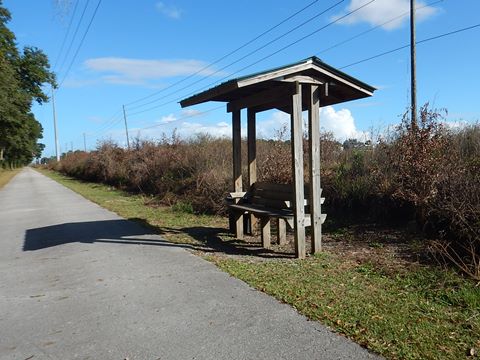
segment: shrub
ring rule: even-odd
[[[456,131],[449,130],[442,125],[444,112],[430,109],[427,104],[421,108],[419,125],[412,127],[407,116],[391,136],[372,143],[362,143],[350,139],[342,145],[330,134],[321,134],[321,178],[326,211],[331,219],[343,222],[372,221],[405,222],[415,218],[420,228],[433,240],[432,249],[438,257],[456,265],[472,277],[480,279],[480,125],[475,125]],[[136,139],[129,151],[110,141],[101,143],[92,153],[76,152],[67,154],[61,161],[49,166],[68,175],[91,181],[98,181],[117,186],[129,191],[154,195],[166,205],[173,205],[177,211],[203,213],[225,213],[223,197],[231,190],[232,152],[231,140],[202,135],[187,140],[179,138],[175,133],[170,137],[163,136],[159,141]],[[262,181],[287,184],[292,182],[291,150],[287,127],[278,130],[276,140],[257,140],[258,179]],[[247,185],[246,142],[242,141],[244,189]],[[308,140],[304,138],[305,159],[305,177],[308,182]]]

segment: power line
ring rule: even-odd
[[[89,133],[89,135],[94,136],[102,133],[110,129],[122,120],[121,115],[121,110],[119,110],[113,115],[103,124],[99,130],[95,131],[96,132]]]
[[[188,115],[186,115],[175,120],[169,122],[157,124],[141,128],[135,130],[144,130],[161,126],[165,126],[174,123],[190,118],[203,115],[214,111],[220,109],[224,107],[223,103],[222,105],[211,108],[201,112]]]
[[[254,42],[269,33],[294,17],[307,9],[319,1],[320,0],[315,0],[308,4],[272,27],[266,30],[252,39],[235,49],[226,54],[192,74],[160,90],[131,102],[124,105],[128,106],[152,97],[169,89],[197,75],[230,56]]]
[[[194,117],[201,116],[205,114],[209,113],[222,108],[224,107],[223,103],[222,105],[211,108],[201,112],[183,116],[179,118],[169,122],[156,124],[141,128],[134,128],[129,131],[138,131],[150,129],[162,126],[166,126],[175,123]],[[98,135],[106,134],[107,132],[108,131],[104,131],[103,133]],[[101,137],[99,136],[93,136],[96,137]]]
[[[60,82],[59,86],[60,88],[68,75],[75,60],[82,46],[95,17],[97,13],[99,7],[102,1],[103,0],[99,0],[93,14],[85,31],[78,46],[74,55],[61,82]]]
[[[293,28],[269,41],[261,46],[251,51],[245,55],[234,61],[218,69],[212,73],[201,78],[173,92],[173,94],[183,90],[192,86],[206,79],[211,77],[216,74],[247,58],[277,41],[304,26],[339,5],[346,0],[340,0],[331,6],[325,9],[306,20]],[[154,103],[171,95],[172,93],[161,97],[143,104],[137,105],[130,108],[131,110],[143,107],[150,104]]]
[[[449,32],[428,38],[421,40],[416,42],[417,45],[420,44],[441,38],[476,28],[480,27],[480,23],[475,25],[474,25]],[[396,48],[370,57],[344,66],[338,69],[343,69],[365,62],[369,61],[388,54],[396,52],[403,49],[408,48],[411,44],[407,44]],[[178,99],[171,101],[149,109],[130,114],[132,116],[141,113],[146,112],[173,102],[177,101]],[[237,72],[243,71],[246,67]],[[254,65],[252,64],[247,67]],[[263,59],[258,60],[262,61]],[[197,91],[201,91],[201,89]]]
[[[455,30],[445,33],[427,38],[416,42],[417,45],[459,33],[474,29],[480,27],[480,23],[474,25]],[[138,129],[136,130],[144,130],[161,126],[164,126],[190,118],[214,111],[224,107],[224,105],[221,105],[202,112],[185,116],[177,119],[168,123],[156,124],[146,127]],[[408,44],[407,45],[401,46],[391,50],[387,51],[381,53],[370,57],[347,65],[339,68],[342,69],[375,59],[388,54],[407,48],[411,45]],[[134,115],[133,113],[129,115]]]
[[[76,0],[73,12],[68,25],[67,28],[67,30],[62,42],[59,53],[58,54],[55,62],[53,68],[56,68],[56,66],[61,56],[67,39],[70,33],[72,23],[76,13],[78,7],[79,1],[80,0]]]
[[[227,76],[209,84],[197,90],[190,94],[194,94],[198,92],[208,88],[220,82],[229,78],[233,75],[237,74],[267,59],[308,38],[330,26],[338,22],[351,15],[377,0],[370,0],[370,1],[360,6],[340,17],[339,17],[316,30],[292,42],[272,53],[232,73]],[[135,115],[153,110],[161,107],[175,102],[181,100],[184,96],[146,109],[130,114],[131,116]],[[160,99],[173,95],[182,90],[190,86],[199,82],[200,81],[196,81],[188,86],[184,87],[161,98]]]
[[[88,134],[93,137],[98,137],[110,131],[124,120],[122,118],[118,118],[117,120],[110,124],[110,126],[108,126],[99,131],[92,133]]]
[[[62,62],[58,70],[58,73],[60,73],[64,66],[67,60],[71,50],[74,42],[75,42],[76,37],[84,16],[88,7],[89,3],[90,0],[87,0],[87,1],[84,7],[79,20],[77,24],[72,38],[66,52]]]
[[[351,41],[376,30],[397,20],[410,14],[410,10],[409,10],[399,15],[394,17],[387,21],[362,32],[335,44],[327,48],[316,53],[315,55],[319,55],[345,44]],[[428,3],[422,6],[417,6],[415,10],[419,10],[426,7],[432,6],[444,1],[445,0],[439,0],[434,2]]]
[[[338,69],[343,69],[369,61],[404,49],[410,47],[410,43],[405,45],[401,46],[394,49],[383,52],[365,59],[360,60],[344,66]],[[480,23],[475,25],[474,25],[456,30],[435,36],[418,41],[416,41],[416,45],[420,44],[441,38],[462,32],[470,30],[475,28],[480,27]]]

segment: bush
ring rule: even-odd
[[[473,125],[454,132],[442,126],[444,112],[430,109],[427,104],[421,108],[418,126],[412,126],[407,116],[389,139],[382,139],[372,144],[349,140],[344,143],[344,147],[329,134],[321,134],[321,178],[326,210],[331,220],[342,222],[374,221],[379,222],[406,222],[416,219],[419,228],[435,241],[432,247],[438,257],[455,264],[472,277],[480,279],[480,125]],[[201,135],[187,140],[181,139],[175,134],[157,141],[136,139],[129,151],[112,142],[101,143],[92,153],[76,152],[67,154],[60,162],[48,165],[68,175],[86,180],[103,182],[129,191],[155,195],[164,204],[173,205],[177,211],[220,214],[225,212],[223,199],[232,186],[232,148],[230,140]],[[287,127],[278,132],[275,140],[257,140],[258,179],[262,181],[287,184],[292,182],[291,150]],[[304,139],[305,160],[305,178],[308,182],[308,140]],[[247,164],[243,160],[244,188],[246,188]],[[243,159],[247,158],[245,140],[242,144]]]

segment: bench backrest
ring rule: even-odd
[[[276,184],[261,182],[257,182],[253,184],[249,200],[250,203],[278,209],[291,209],[293,206],[294,195],[293,190],[293,185],[283,184]],[[308,203],[309,189],[305,185],[304,192],[306,206]]]

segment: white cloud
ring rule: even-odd
[[[285,126],[288,130],[290,127],[290,115],[284,112],[278,111],[274,111],[268,119],[257,121],[257,126],[256,126],[258,137],[266,139],[277,138],[279,137],[279,133]],[[285,135],[288,139],[290,136],[290,132],[289,129]]]
[[[163,2],[157,2],[156,4],[156,8],[159,12],[168,17],[176,20],[180,18],[182,13],[182,11],[178,8],[172,5],[168,5]]]
[[[176,121],[177,119],[174,114],[170,114],[165,116],[164,116],[160,119],[159,123],[164,124],[170,123]]]
[[[337,111],[331,106],[328,106],[320,109],[320,122],[322,131],[333,133],[334,137],[342,141],[351,138],[360,139],[358,140],[364,141],[369,140],[369,133],[361,131],[356,128],[355,121],[350,110],[346,109],[342,109]]]
[[[199,75],[210,75],[216,70],[208,69],[204,69],[207,65],[204,61],[187,59],[171,60],[160,60],[138,59],[110,57],[96,58],[86,60],[84,64],[87,69],[96,72],[103,74],[102,79],[106,82],[116,84],[139,85],[145,85],[152,81],[164,78],[179,76],[187,76],[198,72]]]
[[[231,125],[223,121],[212,125],[190,122],[183,122],[180,127],[177,128],[177,132],[181,137],[188,138],[197,134],[208,134],[215,137],[231,137],[232,131]]]
[[[340,21],[339,23],[346,24],[354,24],[364,22],[366,22],[374,26],[380,25],[400,15],[409,11],[410,7],[410,0],[376,0],[376,1],[368,5],[356,12]],[[426,6],[424,1],[417,1],[416,21],[421,21],[432,16],[438,12],[437,8],[430,6]],[[408,20],[408,16],[404,16],[381,27],[387,30],[392,30],[399,27]],[[337,18],[345,14],[358,8],[367,2],[364,0],[351,0],[350,3],[342,14],[335,16]]]
[[[457,120],[455,121],[443,121],[442,124],[444,126],[448,129],[454,131],[458,131],[462,130],[470,124],[466,121],[462,120]]]
[[[131,134],[143,138],[153,139],[162,137],[164,133],[169,134],[175,129],[178,135],[184,138],[189,138],[198,134],[208,134],[214,137],[222,137],[231,138],[232,134],[232,127],[229,120],[223,120],[215,122],[209,121],[186,121],[180,122],[181,119],[175,114],[164,115],[157,123],[166,126],[156,126],[145,128],[134,128],[130,129]],[[346,109],[341,109],[336,111],[331,105],[320,109],[320,123],[322,132],[332,132],[335,138],[341,141],[351,138],[355,138],[361,141],[365,141],[370,139],[370,134],[357,129],[354,118],[350,110]],[[273,111],[264,119],[261,118],[257,120],[257,137],[267,139],[278,138],[279,130],[286,129],[283,139],[286,140],[290,138],[290,115],[280,111]],[[242,121],[242,136],[246,136],[247,132],[245,121]],[[120,130],[119,137],[122,138],[123,134]]]
[[[346,109],[342,109],[337,111],[331,106],[320,108],[320,124],[322,132],[331,132],[336,139],[343,141],[350,138],[355,138],[365,142],[370,137],[368,132],[361,131],[357,129],[354,118],[350,110]],[[290,122],[290,115],[279,111],[274,111],[270,117],[257,123],[257,133],[260,138],[272,138],[277,137],[279,130],[286,126],[289,130]],[[285,135],[289,138],[289,132]],[[303,130],[307,130],[305,126]]]
[[[204,113],[203,112],[199,110],[193,109],[182,109],[181,112],[182,117],[188,117],[199,116]]]
[[[232,128],[229,123],[221,121],[216,123],[182,122],[183,123],[170,124],[177,119],[167,122],[158,122],[166,126],[156,126],[145,128],[131,128],[130,132],[132,136],[137,136],[142,139],[157,139],[161,138],[165,135],[169,136],[175,130],[177,135],[178,135],[183,139],[187,139],[199,134],[207,134],[214,137],[227,138],[231,138],[232,132]],[[122,139],[122,135],[120,131],[118,138]],[[242,132],[246,130],[242,128]]]

